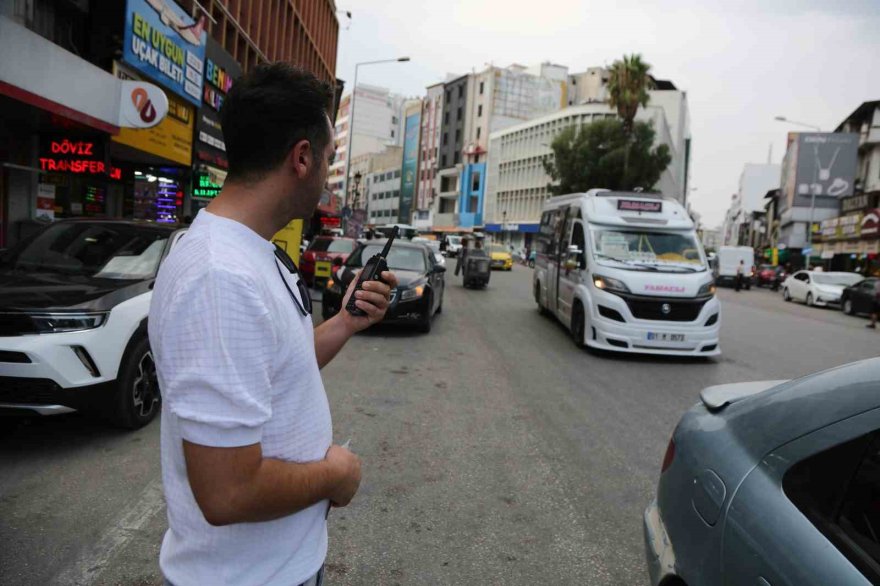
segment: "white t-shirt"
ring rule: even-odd
[[[149,336],[156,361],[163,398],[161,429],[161,457],[169,526],[161,546],[160,565],[165,577],[176,586],[205,585],[297,585],[319,571],[327,552],[326,500],[290,516],[267,522],[243,523],[220,527],[209,525],[195,501],[187,476],[181,440],[214,447],[234,447],[261,443],[264,457],[296,462],[321,461],[332,442],[332,429],[329,407],[315,355],[312,319],[302,316],[282,281],[283,277],[300,302],[295,276],[288,273],[274,256],[274,246],[241,223],[202,211],[162,265],[155,286],[149,319]]]

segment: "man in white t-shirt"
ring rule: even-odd
[[[155,284],[148,328],[163,395],[161,454],[169,527],[162,544],[159,562],[167,583],[179,586],[320,585],[327,548],[326,514],[330,506],[346,506],[357,492],[361,476],[359,458],[343,446],[333,445],[330,412],[319,370],[329,362],[353,334],[383,319],[396,279],[390,271],[382,274],[384,282],[369,282],[357,294],[357,304],[367,315],[359,318],[346,311],[312,329],[310,300],[293,263],[270,242],[275,233],[295,218],[310,218],[321,196],[335,148],[328,112],[334,96],[332,88],[308,73],[283,63],[259,66],[234,84],[220,112],[230,170],[221,194],[199,215],[162,265]]]

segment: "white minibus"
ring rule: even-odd
[[[544,205],[536,246],[536,264],[533,279],[534,297],[542,313],[550,313],[569,328],[576,344],[604,350],[637,353],[697,356],[716,356],[720,354],[719,335],[722,308],[715,294],[715,284],[693,222],[681,204],[658,195],[593,189],[589,192],[553,197]]]

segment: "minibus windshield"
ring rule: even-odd
[[[613,261],[623,264],[627,268],[639,270],[653,270],[669,272],[694,272],[706,270],[706,262],[694,234],[690,232],[678,232],[601,228],[594,228],[592,232],[593,250],[599,261]]]

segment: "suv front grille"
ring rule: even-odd
[[[711,298],[675,298],[622,295],[634,317],[638,319],[664,321],[690,322],[696,320],[705,304]]]
[[[57,402],[60,388],[54,381],[47,379],[37,379],[10,377],[0,377],[0,403],[23,404],[52,404]]]

